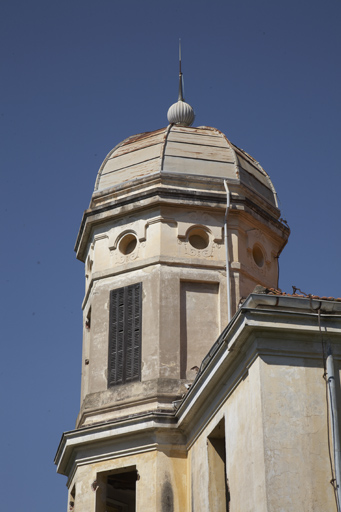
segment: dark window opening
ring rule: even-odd
[[[91,307],[90,307],[86,317],[85,326],[87,330],[90,330],[91,326]]]
[[[75,502],[76,492],[75,485],[74,485],[70,493],[69,507],[69,511],[71,511],[75,512]]]
[[[121,240],[119,244],[119,249],[122,254],[127,255],[131,254],[135,249],[137,245],[137,237],[132,234],[126,234]]]
[[[104,474],[99,476],[98,480],[100,484],[98,489],[96,492],[96,512],[136,512],[136,483],[138,479],[138,474],[136,470],[129,470],[118,473]],[[104,492],[100,492],[102,488]]]
[[[110,291],[110,313],[109,336],[108,380],[109,387],[134,381],[140,380],[141,360],[141,335],[142,313],[142,283],[138,283],[133,285]]]
[[[207,233],[204,229],[200,228],[195,228],[190,231],[188,238],[189,243],[196,249],[201,250],[206,248],[209,244],[210,239]]]
[[[223,418],[208,437],[207,441],[208,451],[209,479],[209,495],[210,511],[229,512],[230,508],[230,494],[227,476],[226,473],[226,459],[225,436],[225,422]]]

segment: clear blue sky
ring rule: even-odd
[[[0,111],[2,200],[1,293],[2,353],[0,375],[2,417],[0,425],[1,443],[1,509],[31,512],[59,512],[67,510],[66,478],[55,473],[53,460],[62,432],[73,428],[79,408],[82,327],[81,306],[84,288],[84,266],[74,258],[73,248],[83,211],[88,206],[98,169],[107,152],[126,136],[166,126],[166,110],[177,98],[178,76],[178,37],[182,38],[186,99],[196,111],[196,125],[209,125],[222,130],[230,140],[256,158],[270,174],[280,199],[283,216],[293,231],[280,260],[280,287],[289,293],[293,284],[308,293],[341,297],[340,258],[340,106],[341,3],[337,0],[312,1],[242,0],[226,1],[174,0],[170,1],[60,0],[2,0],[0,10],[1,107]]]

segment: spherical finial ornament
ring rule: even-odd
[[[190,126],[194,123],[195,115],[193,108],[187,103],[179,99],[179,101],[173,104],[169,109],[167,115],[168,122],[171,124],[174,124],[182,126]]]

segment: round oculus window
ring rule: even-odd
[[[253,257],[254,260],[257,266],[261,268],[264,264],[264,255],[262,250],[259,245],[254,245],[252,253]]]
[[[209,237],[207,233],[207,232],[202,229],[198,228],[198,229],[192,229],[189,235],[188,240],[192,247],[193,247],[198,250],[206,249],[209,244]]]
[[[119,244],[119,249],[122,254],[127,255],[131,254],[135,249],[137,245],[137,241],[136,237],[132,234],[131,234],[124,235]]]

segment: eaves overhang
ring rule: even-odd
[[[210,417],[210,409],[215,412],[244,376],[257,357],[265,355],[283,355],[287,357],[305,357],[322,361],[321,348],[321,336],[328,337],[329,341],[338,343],[336,358],[341,360],[341,302],[288,296],[278,296],[263,294],[251,294],[238,310],[227,327],[226,327],[203,360],[195,380],[183,399],[174,403],[174,414],[170,413],[153,412],[130,416],[106,423],[91,425],[63,433],[55,458],[58,473],[70,476],[74,470],[77,453],[81,450],[82,463],[88,463],[92,460],[89,454],[93,448],[103,445],[110,445],[111,449],[120,439],[130,437],[138,438],[148,433],[163,432],[166,436],[177,435],[177,445],[187,449],[194,440],[199,428],[204,428]]]
[[[111,189],[94,194],[90,207],[84,212],[74,248],[78,259],[85,261],[85,254],[91,232],[93,227],[115,217],[122,216],[161,205],[191,208],[196,207],[225,211],[226,203],[226,195],[223,178],[217,178],[198,176],[180,176],[170,172],[164,172],[138,178]],[[231,196],[231,208],[236,211],[243,210],[258,215],[280,232],[286,240],[289,235],[291,229],[279,219],[280,213],[278,209],[269,204],[260,201],[254,193],[245,186],[230,180],[229,185]]]
[[[341,357],[341,303],[336,301],[316,300],[286,296],[274,296],[259,294],[251,294],[241,306],[204,359],[194,382],[184,398],[177,402],[177,409],[176,414],[179,428],[188,433],[198,424],[198,418],[203,418],[205,410],[211,405],[221,389],[225,387],[225,398],[245,375],[253,361],[260,355],[270,355],[277,354],[295,357],[308,357],[317,358],[322,360],[320,343],[322,334],[332,340],[340,343],[340,359]],[[229,378],[239,365],[241,370],[228,391],[226,384]],[[296,349],[292,339],[305,341],[305,349],[302,353],[302,347]],[[276,340],[291,340],[287,347]],[[313,351],[311,343],[316,343]]]
[[[63,433],[55,457],[54,462],[57,467],[57,472],[64,475],[69,476],[71,468],[74,464],[77,450],[81,448],[88,448],[110,443],[114,440],[116,441],[123,437],[132,436],[138,437],[149,431],[155,431],[159,429],[166,429],[171,430],[176,424],[175,414],[169,414],[158,412],[151,412],[118,419],[119,420],[92,425],[69,431]]]
[[[194,187],[189,187],[189,179],[185,180],[185,177],[176,177],[177,183],[169,184],[169,172],[167,176],[162,175],[154,176],[152,180],[150,176],[142,178],[140,181],[144,183],[145,187],[134,189],[133,184],[126,183],[126,190],[112,190],[112,195],[109,201],[97,202],[97,206],[92,206],[84,212],[74,249],[77,254],[78,259],[84,261],[84,253],[86,249],[91,230],[93,226],[107,221],[110,217],[121,216],[129,214],[134,210],[136,212],[162,204],[191,207],[206,207],[212,209],[224,210],[226,203],[226,195],[223,188],[223,182],[219,179],[210,179],[210,186],[203,187],[204,182],[202,177],[196,177]]]

